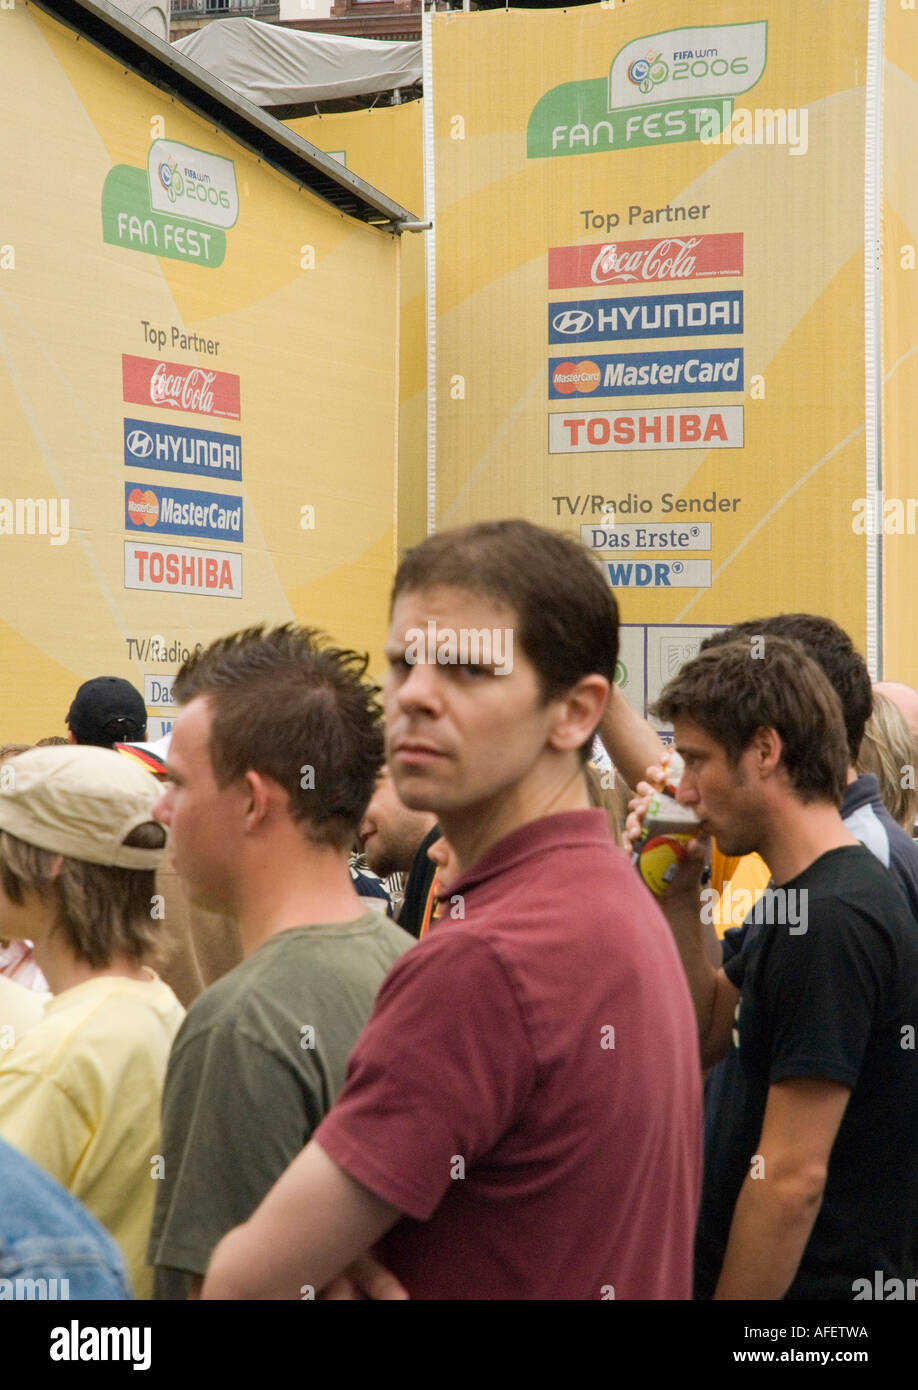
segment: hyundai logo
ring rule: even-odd
[[[154,447],[154,440],[147,432],[140,430],[133,430],[128,436],[126,441],[128,450],[137,458],[147,458],[152,454]]]
[[[580,334],[593,327],[593,316],[590,312],[581,310],[566,310],[555,315],[552,321],[552,326],[556,332],[569,335]]]

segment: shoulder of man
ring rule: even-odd
[[[918,848],[904,830],[896,822],[880,797],[877,779],[871,774],[862,774],[846,788],[841,810],[844,825],[886,867],[890,867],[893,857],[907,864],[918,866]]]
[[[461,920],[442,920],[416,947],[403,953],[390,968],[378,991],[372,1014],[374,1019],[391,1004],[402,999],[406,991],[417,995],[418,1000],[435,997],[441,1001],[451,999],[455,1012],[461,1013],[472,1001],[451,996],[450,992],[458,979],[497,977],[520,1004],[520,984],[511,961],[507,960],[499,939],[492,935],[481,921],[476,921],[474,930]]]
[[[901,882],[865,845],[857,845],[835,851],[829,861],[793,881],[796,889],[795,919],[800,922],[785,932],[797,960],[807,953],[807,945],[819,943],[819,953],[852,953],[859,958],[872,957],[891,966],[902,950],[918,961],[918,924]],[[781,908],[780,893],[777,889],[778,913]],[[779,924],[778,939],[786,935]]]
[[[918,922],[918,846],[895,820],[880,798],[876,778],[870,774],[863,774],[846,788],[842,809],[843,821],[846,827],[889,871],[902,887],[913,916]]]
[[[273,1028],[264,1026],[269,1019],[286,1022],[292,1010],[300,1018],[312,1002],[326,997],[323,980],[327,983],[328,971],[321,970],[319,953],[334,938],[326,934],[315,937],[296,931],[273,938],[202,992],[190,1005],[173,1047],[175,1055],[192,1042],[226,1026],[268,1047]],[[367,917],[366,937],[377,943],[378,957],[375,967],[381,980],[390,966],[415,943],[413,938],[380,912]],[[340,979],[340,969],[336,964],[335,978]]]
[[[281,1009],[281,1005],[274,985],[278,977],[283,978],[283,973],[274,969],[274,957],[259,959],[257,951],[201,992],[190,1004],[173,1046],[174,1056],[191,1042],[225,1026],[245,1028],[248,1022],[265,1008]]]

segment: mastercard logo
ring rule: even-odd
[[[588,394],[596,390],[600,383],[601,374],[599,366],[593,361],[588,360],[576,363],[569,361],[558,363],[552,372],[552,385],[560,394],[571,394],[577,391]]]
[[[133,525],[153,527],[159,519],[159,502],[153,491],[134,488],[129,495],[127,506],[129,518]]]

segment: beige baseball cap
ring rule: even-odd
[[[136,827],[153,820],[152,808],[162,795],[162,786],[155,777],[136,762],[111,749],[87,745],[60,745],[32,749],[7,760],[0,767],[0,829],[38,848],[90,863],[134,869],[155,869],[161,864],[166,850],[124,846],[123,841]]]

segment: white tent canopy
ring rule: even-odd
[[[319,101],[333,101],[417,85],[422,79],[421,43],[383,41],[292,30],[247,18],[220,19],[173,43],[175,49],[259,107],[289,106]]]

